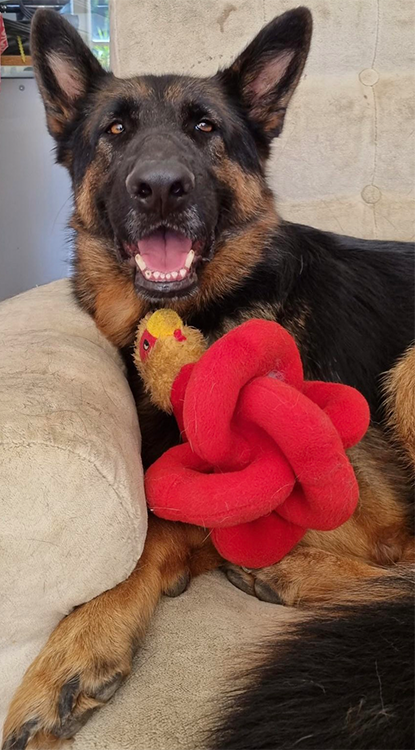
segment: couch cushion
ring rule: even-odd
[[[141,553],[146,531],[146,513],[140,456],[140,437],[135,407],[119,354],[98,331],[91,318],[80,310],[72,297],[69,280],[62,280],[28,292],[0,304],[0,570],[0,725],[12,693],[26,669],[60,619],[75,606],[114,586],[129,575]]]
[[[297,611],[290,608],[262,602],[234,587],[221,572],[214,572],[193,580],[188,590],[182,595],[174,599],[163,597],[152,622],[145,642],[135,657],[131,676],[115,695],[111,702],[95,714],[75,738],[72,750],[201,750],[207,747],[203,740],[205,732],[221,705],[221,696],[233,683],[240,666],[252,665],[252,658],[260,652],[258,646],[264,638],[276,638],[279,632],[297,617]]]

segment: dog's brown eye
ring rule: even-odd
[[[122,123],[118,121],[116,121],[111,124],[106,132],[116,135],[123,133],[125,129]]]
[[[214,126],[212,122],[206,119],[202,120],[196,124],[195,129],[201,132],[207,133],[211,133],[214,129]]]

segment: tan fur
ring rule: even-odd
[[[102,332],[118,347],[127,346],[131,341],[137,323],[144,311],[144,305],[140,304],[130,283],[122,278],[114,278],[111,282],[97,292],[95,300],[95,322]]]
[[[389,444],[380,431],[372,428],[358,445],[347,451],[359,483],[360,494],[358,507],[351,519],[337,529],[326,532],[308,531],[303,541],[307,545],[320,548],[331,553],[344,555],[365,560],[377,565],[391,565],[403,559],[407,552],[408,538],[408,507],[405,502],[410,499],[411,487],[407,474],[399,464],[397,452]]]
[[[252,589],[252,594],[267,601],[273,601],[290,606],[313,607],[317,604],[332,602],[344,598],[345,594],[356,582],[364,578],[377,578],[384,573],[362,561],[334,554],[323,550],[318,547],[306,547],[300,544],[293,551],[274,566],[253,572],[243,571],[245,581]]]
[[[164,98],[172,103],[179,102],[183,100],[184,91],[183,90],[183,86],[179,83],[173,83],[167,87],[164,93]]]
[[[264,179],[260,179],[257,175],[247,173],[234,161],[227,157],[224,151],[219,156],[219,164],[213,170],[219,181],[232,190],[237,199],[237,210],[239,214],[241,222],[257,216],[268,208],[272,210],[274,201],[273,194],[267,187]]]
[[[415,466],[415,347],[410,347],[385,378],[385,390],[386,402],[389,413],[389,423],[396,438],[404,447],[411,466]]]
[[[273,210],[269,209],[254,223],[245,230],[229,238],[222,246],[217,249],[215,256],[206,266],[200,279],[200,286],[198,294],[190,301],[185,301],[176,306],[177,311],[184,317],[189,310],[190,306],[194,309],[201,310],[214,298],[224,296],[240,285],[262,258],[263,248],[269,234],[278,227],[278,219],[276,214]]]
[[[106,245],[104,241],[88,233],[76,220],[71,223],[77,230],[77,257],[76,262],[78,273],[76,279],[76,289],[82,303],[93,316],[97,325],[107,338],[116,346],[120,347],[125,346],[132,342],[135,335],[137,323],[148,310],[149,305],[136,295],[132,278],[132,270],[121,269],[114,257],[112,247]]]
[[[309,609],[314,609],[320,605],[339,605],[351,603],[362,604],[396,598],[400,592],[392,585],[396,577],[407,572],[406,566],[381,568],[353,558],[325,551],[317,547],[308,547],[300,544],[280,562],[267,568],[253,571],[237,569],[233,566],[227,566],[227,574],[231,581],[246,592],[264,601]]]
[[[75,193],[75,208],[77,213],[78,219],[86,229],[92,232],[96,231],[98,226],[98,219],[95,199],[98,191],[107,173],[110,162],[110,149],[108,143],[102,142],[97,147],[96,157],[91,165],[87,169],[83,179],[79,187]]]

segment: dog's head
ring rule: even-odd
[[[183,311],[186,300],[206,299],[223,294],[240,283],[256,262],[266,234],[277,222],[271,194],[265,182],[264,168],[272,139],[280,134],[287,105],[300,77],[307,56],[311,33],[311,17],[308,10],[300,7],[277,18],[267,25],[230,67],[207,79],[174,76],[140,76],[123,81],[104,71],[71,25],[53,11],[38,10],[33,21],[31,47],[38,84],[44,101],[49,131],[57,142],[57,160],[68,168],[72,178],[75,198],[74,227],[83,238],[82,248],[78,242],[76,266],[84,297],[91,297],[90,309],[96,313],[97,295],[104,289],[100,279],[110,274],[139,299],[153,306],[172,305]]]

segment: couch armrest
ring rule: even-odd
[[[0,721],[13,692],[27,667],[59,620],[75,606],[90,599],[126,578],[135,566],[143,548],[147,520],[140,456],[140,436],[135,407],[119,354],[99,332],[90,318],[79,309],[72,297],[69,280],[62,280],[28,292],[0,304],[0,675]]]

